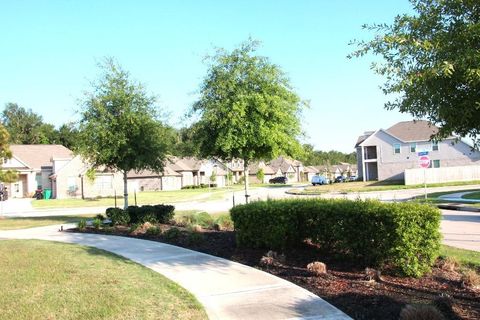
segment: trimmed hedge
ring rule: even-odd
[[[173,218],[174,214],[175,207],[170,205],[165,205],[160,204],[160,205],[131,206],[130,206],[125,210],[118,208],[108,208],[106,211],[106,215],[112,222],[112,224],[121,224],[125,225],[130,223],[135,224],[148,222],[153,223],[166,223]]]
[[[277,249],[287,249],[298,245],[308,238],[328,252],[341,254],[361,261],[366,264],[374,266],[390,265],[403,274],[409,276],[419,276],[428,271],[438,256],[441,236],[439,229],[441,216],[439,209],[426,205],[411,203],[384,203],[374,200],[358,200],[312,199],[292,200],[272,200],[236,206],[230,212],[235,227],[238,245],[246,247]]]
[[[130,217],[126,211],[120,208],[110,207],[112,208],[107,208],[105,213],[107,217],[111,220],[113,225],[117,225],[118,224],[122,225],[127,224],[130,222]]]

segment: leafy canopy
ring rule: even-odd
[[[131,80],[128,73],[119,66],[111,59],[107,59],[99,66],[103,72],[98,81],[94,83],[91,92],[87,92],[82,103],[84,107],[81,116],[79,137],[78,152],[84,157],[95,167],[104,166],[125,172],[132,170],[139,170],[148,169],[158,172],[162,171],[169,145],[171,135],[169,129],[158,120],[156,109],[154,108],[155,98],[147,95],[143,86]]]
[[[0,124],[0,160],[3,164],[4,159],[8,159],[12,158],[12,153],[9,147],[9,141],[10,137],[8,132],[3,125]],[[12,182],[16,181],[18,179],[18,175],[16,171],[10,170],[0,170],[0,181],[5,183]]]
[[[359,48],[351,56],[362,56],[370,52],[380,56],[384,59],[383,63],[372,64],[374,71],[387,79],[383,87],[384,94],[394,94],[395,98],[386,104],[386,109],[397,109],[401,112],[409,113],[418,118],[425,118],[442,127],[436,139],[444,138],[454,132],[463,137],[470,136],[479,147],[480,129],[480,2],[476,0],[411,0],[416,15],[398,15],[392,25],[378,24],[363,27],[376,33],[374,39],[369,41],[353,41]]]
[[[30,109],[26,109],[15,103],[7,103],[2,113],[2,123],[10,134],[10,142],[16,144],[48,144],[55,134],[54,126],[50,124],[45,124],[41,116],[35,113]]]
[[[269,62],[268,58],[254,55],[258,42],[250,40],[231,52],[219,49],[214,56],[208,57],[209,67],[207,74],[200,88],[200,98],[193,105],[192,112],[200,117],[194,128],[194,137],[199,146],[199,152],[202,157],[214,156],[228,160],[234,158],[244,159],[247,164],[253,160],[272,159],[281,154],[293,155],[300,151],[300,146],[296,139],[301,133],[299,115],[304,104],[293,91],[286,76],[279,67]]]

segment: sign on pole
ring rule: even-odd
[[[430,167],[430,157],[429,159],[428,155],[421,155],[419,159],[419,163],[420,167],[425,168],[425,169]]]

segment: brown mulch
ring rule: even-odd
[[[133,237],[169,243],[231,260],[263,270],[294,283],[314,293],[335,306],[355,319],[398,319],[401,310],[408,304],[426,304],[433,305],[442,312],[446,319],[480,319],[480,290],[462,286],[461,275],[458,270],[454,271],[443,270],[439,263],[433,268],[432,272],[420,278],[399,277],[387,274],[381,274],[381,281],[365,280],[365,265],[352,261],[347,261],[324,254],[317,247],[306,243],[303,247],[284,252],[286,260],[265,266],[260,264],[260,259],[266,254],[267,250],[237,248],[234,231],[224,231],[202,230],[203,240],[192,240],[185,231],[176,239],[165,239],[163,235],[153,236],[137,235]],[[326,263],[328,272],[324,275],[318,276],[308,271],[306,265],[314,261],[320,261]],[[108,233],[131,237],[127,228],[120,228]],[[104,233],[90,228],[83,232]],[[166,230],[170,226],[161,225],[162,230]]]

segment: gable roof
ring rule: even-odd
[[[268,165],[269,166],[276,172],[280,169],[282,173],[292,172],[296,172],[295,171],[294,167],[301,166],[301,162],[294,160],[289,159],[282,156],[279,157],[269,162]],[[292,169],[289,171],[290,167]]]
[[[40,170],[42,166],[52,166],[53,164],[52,159],[73,159],[73,152],[69,149],[61,145],[41,145],[10,145],[10,149],[12,152],[13,156],[33,169],[38,169]]]
[[[407,121],[399,122],[391,127],[385,131],[390,134],[399,139],[405,142],[424,141],[429,141],[432,135],[438,134],[439,129],[438,127],[425,120],[414,120],[412,121]]]
[[[256,174],[259,170],[259,169],[263,169],[264,174],[268,175],[272,175],[276,173],[271,167],[267,165],[262,162],[258,162],[249,165],[249,174],[252,175]]]
[[[166,167],[165,165],[163,172],[159,173],[149,170],[145,170],[138,172],[133,171],[135,170],[131,170],[128,174],[128,178],[132,178],[151,177],[174,176],[182,176],[181,174],[175,171],[170,167],[167,165]]]

